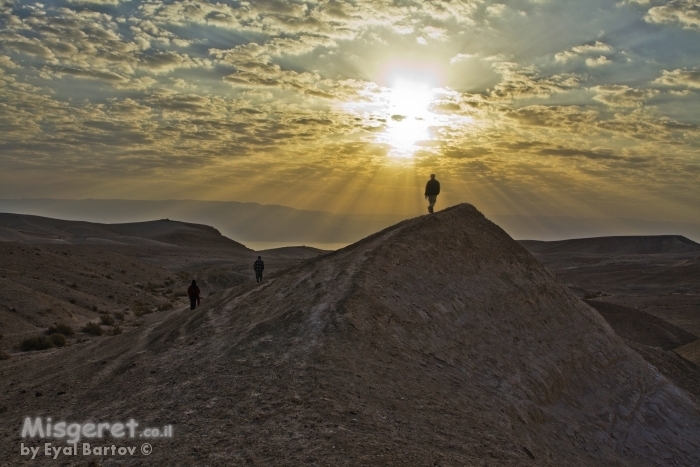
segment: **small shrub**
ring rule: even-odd
[[[94,305],[90,307],[91,310],[95,312],[99,311],[98,310],[97,306]]]
[[[169,294],[173,293],[173,290],[171,288],[167,288],[165,291],[165,294]]]
[[[66,342],[64,335],[57,333],[55,333],[48,336],[56,347],[61,347],[65,346]]]
[[[74,332],[71,326],[65,323],[59,323],[49,327],[46,332],[47,335],[57,334],[61,334],[65,336],[73,336]]]
[[[76,303],[76,300],[72,298],[70,300],[69,298],[69,303],[74,304]]]
[[[164,311],[173,309],[173,307],[171,303],[164,303],[166,304],[158,305],[158,308],[157,306],[158,311]]]
[[[122,333],[122,327],[117,324],[115,324],[112,329],[112,335],[117,335]]]
[[[110,294],[109,296],[108,294],[108,298],[113,299],[114,299],[114,296]]]
[[[42,350],[54,347],[55,345],[49,337],[45,336],[39,336],[35,337],[24,339],[20,344],[20,349],[23,351],[27,351]]]
[[[99,323],[95,322],[89,322],[80,330],[86,333],[94,335],[99,336],[103,334],[103,331]]]
[[[112,276],[109,274],[108,273],[105,277],[108,279],[112,279]]]
[[[122,312],[115,312],[114,315],[115,318],[121,321],[123,321],[125,317],[124,313]]]
[[[73,282],[70,286],[70,287],[74,288],[74,289],[78,287],[77,283]]]
[[[140,302],[137,301],[132,307],[135,316],[139,317],[146,314],[152,313],[152,310]]]
[[[104,325],[109,326],[114,324],[114,318],[110,315],[102,315],[101,318],[101,323]]]
[[[7,360],[11,358],[10,354],[6,353],[8,352],[0,351],[0,360]]]

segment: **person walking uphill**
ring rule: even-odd
[[[430,174],[430,180],[427,182],[425,190],[425,196],[429,203],[428,210],[431,215],[434,211],[433,209],[436,202],[437,197],[440,193],[440,185],[439,181],[435,179],[435,174]]]
[[[196,281],[192,280],[191,284],[188,288],[187,292],[190,299],[190,305],[192,311],[201,303],[200,298],[200,288],[196,285]]]
[[[258,259],[254,262],[254,266],[253,268],[255,272],[256,276],[256,282],[259,283],[263,281],[263,277],[264,263],[260,256],[258,256]]]

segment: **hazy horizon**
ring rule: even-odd
[[[299,210],[287,206],[229,201],[173,200],[108,200],[24,199],[16,200],[0,199],[0,212],[34,215],[70,220],[106,223],[120,223],[150,221],[167,218],[180,221],[209,225],[218,229],[222,234],[255,250],[289,246],[304,245],[324,249],[338,249],[412,216],[391,216],[347,214]],[[543,240],[547,241],[577,238],[623,235],[682,235],[700,243],[700,224],[655,222],[629,218],[579,218],[563,216],[521,216],[483,213],[517,240]]]

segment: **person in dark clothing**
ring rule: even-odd
[[[191,310],[193,310],[201,303],[200,298],[200,288],[196,285],[196,281],[192,280],[191,284],[188,288],[187,292],[190,299]]]
[[[435,174],[430,174],[430,180],[427,182],[425,190],[425,197],[429,202],[428,210],[431,215],[434,211],[433,209],[436,202],[437,197],[440,193],[440,185],[439,181],[435,179]]]
[[[253,268],[255,272],[256,276],[256,282],[259,283],[263,281],[263,277],[264,263],[260,256],[258,256],[258,259],[254,262],[254,266]]]

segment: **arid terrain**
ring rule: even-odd
[[[598,302],[603,302],[643,311],[695,335],[700,335],[700,244],[679,236],[641,236],[637,237],[611,237],[580,239],[551,242],[520,241],[526,248],[564,283],[581,297]]]
[[[551,242],[540,242],[524,241],[520,242],[568,286],[582,297],[612,303],[647,312],[696,335],[700,335],[700,244],[679,236],[641,236],[637,237],[611,237],[580,239]]]
[[[1,465],[163,465],[212,466],[246,465],[569,466],[700,466],[700,415],[692,363],[670,350],[694,345],[698,327],[689,308],[693,298],[694,244],[681,241],[683,251],[576,251],[548,251],[545,244],[524,243],[530,253],[470,205],[460,205],[435,214],[407,220],[333,253],[294,247],[261,253],[276,268],[263,284],[254,284],[249,275],[255,253],[203,226],[164,221],[127,227],[104,226],[83,238],[60,233],[44,233],[43,243],[28,239],[35,230],[6,227],[25,236],[5,244],[3,282],[38,296],[79,308],[28,308],[16,296],[13,314],[23,318],[16,332],[37,332],[53,320],[74,318],[79,322],[132,305],[120,334],[88,337],[79,333],[63,347],[25,353],[8,348],[9,359],[0,362]],[[148,439],[154,451],[147,456],[140,452],[144,438],[81,439],[94,445],[137,447],[137,455],[60,456],[35,460],[21,454],[20,446],[43,447],[44,441],[66,447],[65,439],[21,438],[22,425],[26,416],[80,423],[137,420],[141,428],[173,426],[173,438]],[[173,295],[195,274],[207,290],[201,307],[193,312]],[[636,293],[640,289],[682,295],[689,301],[670,302],[673,313],[663,315]],[[656,260],[665,279],[675,267],[692,279],[657,280],[650,271]],[[129,241],[119,236],[148,240],[147,245],[113,245]],[[134,307],[132,299],[147,293],[150,301]],[[624,285],[624,277],[635,278],[631,288]],[[567,272],[580,266],[585,275]],[[167,302],[174,307],[153,312]]]
[[[212,292],[254,280],[252,264],[259,253],[266,262],[266,275],[289,267],[324,252],[306,247],[292,247],[255,253],[239,243],[223,236],[213,227],[166,220],[126,224],[98,224],[13,214],[0,214],[0,335],[0,351],[8,352],[23,339],[41,333],[54,323],[66,323],[77,329],[89,322],[114,322],[117,329],[141,325],[143,314],[184,307],[187,303],[186,290],[191,280],[196,278],[205,298]],[[114,332],[114,324],[103,328],[104,333]]]
[[[667,235],[663,236],[603,237],[548,242],[528,241],[520,242],[572,290],[600,313],[623,340],[665,375],[696,398],[700,398],[700,293],[700,245],[684,237]]]

